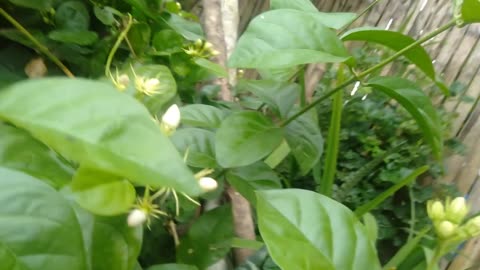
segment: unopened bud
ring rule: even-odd
[[[210,52],[212,56],[216,56],[220,54],[220,52],[216,50],[211,50],[211,52]]]
[[[200,39],[197,39],[194,44],[196,47],[201,47],[203,43],[204,42]]]
[[[203,177],[198,180],[199,184],[203,191],[207,192],[215,190],[218,186],[218,184],[216,180],[212,178],[208,177]]]
[[[205,42],[204,47],[204,49],[209,50],[213,48],[213,47],[212,43],[208,42]]]
[[[130,81],[130,80],[128,76],[129,75],[123,74],[119,76],[118,75],[117,82],[118,83],[117,85],[120,90],[124,90],[128,85]]]
[[[428,215],[431,220],[440,220],[444,219],[445,215],[445,212],[443,204],[439,201],[429,201],[427,204],[427,211]]]
[[[166,125],[168,128],[172,129],[176,129],[180,123],[181,117],[179,108],[176,104],[172,104],[167,110],[162,117],[162,124]]]
[[[143,224],[147,221],[147,213],[143,210],[139,209],[135,209],[131,211],[127,218],[127,222],[128,226],[133,227],[141,226]]]
[[[480,234],[480,216],[477,216],[472,218],[463,226],[470,237],[476,236]]]
[[[441,238],[448,238],[452,236],[454,234],[457,227],[456,225],[449,221],[446,221],[446,220],[439,223],[436,229],[438,234]]]
[[[467,214],[468,214],[469,210],[466,204],[465,198],[461,197],[457,197],[449,204],[446,210],[446,218],[458,224],[459,223],[464,219]]]

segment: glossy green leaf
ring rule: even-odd
[[[399,32],[373,28],[369,27],[363,27],[361,28],[356,28],[349,31],[344,34],[341,39],[344,41],[365,41],[380,44],[393,50],[398,51],[417,41],[409,36],[403,34]],[[406,58],[414,64],[431,79],[436,80],[436,76],[434,67],[432,63],[432,60],[429,55],[423,47],[419,45],[409,50],[403,54]]]
[[[280,180],[274,171],[267,165],[263,162],[258,162],[249,166],[232,169],[227,171],[226,176],[227,181],[243,196],[253,205],[257,204],[256,203],[256,198],[255,191],[258,190],[279,189],[282,188]]]
[[[194,127],[211,128],[218,128],[226,115],[223,111],[215,107],[209,105],[199,104],[190,104],[192,105],[187,105],[180,108],[181,116],[181,123],[190,126]]]
[[[276,168],[288,155],[291,151],[291,150],[286,140],[283,140],[281,144],[263,161],[271,168]]]
[[[155,49],[158,52],[162,52],[167,54],[176,52],[181,51],[181,47],[183,46],[183,38],[181,35],[174,31],[169,29],[167,29],[155,33],[152,40],[152,45]]]
[[[234,51],[229,60],[229,66],[241,68],[259,68],[257,69],[285,68],[303,64],[322,62],[343,62],[349,59],[348,53],[343,45],[334,32],[327,27],[336,25],[329,25],[329,21],[323,14],[287,9],[280,9],[266,12],[254,18],[249,25],[244,33],[240,38]]]
[[[195,128],[184,128],[176,131],[171,138],[172,142],[183,156],[187,156],[187,164],[194,167],[201,168],[213,168],[217,167],[215,157],[215,133],[207,130]]]
[[[38,10],[43,11],[50,9],[52,6],[53,0],[8,0],[12,3],[19,6],[29,8]]]
[[[43,180],[55,188],[59,188],[70,182],[72,177],[73,169],[59,158],[55,153],[46,146],[33,138],[30,134],[20,129],[1,123],[0,124],[0,166],[9,168],[20,171]]]
[[[137,262],[137,258],[141,249],[143,233],[142,227],[137,227],[133,228],[128,226],[126,222],[127,217],[123,215],[115,217],[102,217],[93,215],[82,208],[74,202],[70,201],[82,229],[82,234],[85,245],[85,251],[88,257],[89,265],[92,270],[131,270]]]
[[[377,241],[378,235],[378,225],[374,215],[369,213],[365,213],[362,217],[363,221],[363,223],[367,231],[367,233],[372,243],[374,243]]]
[[[2,263],[2,269],[5,270],[29,270],[11,250],[7,247],[4,244],[0,243],[0,260]]]
[[[478,0],[456,0],[455,3],[455,10],[454,14],[458,24],[461,25],[480,22],[480,1]]]
[[[204,34],[202,28],[199,23],[188,20],[178,15],[174,14],[168,14],[170,15],[168,21],[167,19],[167,24],[174,30],[180,34],[186,39],[188,40],[195,41],[198,39],[204,39]]]
[[[199,269],[195,267],[195,266],[183,264],[164,264],[160,265],[157,265],[151,266],[145,270],[195,270]]]
[[[261,99],[265,103],[280,117],[286,117],[288,113],[296,102],[298,98],[298,94],[300,90],[300,86],[298,84],[281,82],[270,80],[240,80],[237,86],[238,89],[248,91],[252,93]]]
[[[147,78],[154,78],[158,79],[160,83],[157,90],[156,94],[152,96],[145,96],[143,100],[147,106],[150,111],[155,114],[168,102],[175,96],[177,91],[177,87],[175,79],[171,73],[169,68],[165,66],[161,65],[155,65],[143,65],[134,67],[136,76]]]
[[[197,65],[207,70],[214,75],[215,75],[222,78],[226,78],[228,75],[227,71],[220,65],[206,59],[202,58],[198,58],[194,60]]]
[[[129,96],[119,92],[111,84],[81,79],[53,78],[27,81],[15,84],[0,92],[0,118],[7,120],[29,131],[33,136],[46,144],[68,159],[76,161],[83,166],[109,172],[126,178],[136,183],[156,187],[165,186],[191,194],[199,194],[200,190],[193,176],[172,144],[162,133],[146,109],[134,99]]]
[[[81,167],[77,171],[73,179],[71,186],[76,201],[79,205],[93,213],[99,215],[111,216],[126,213],[132,208],[136,197],[136,191],[132,184],[127,180],[111,174],[97,170]]]
[[[225,256],[230,250],[232,240],[234,236],[232,212],[229,205],[225,205],[214,209],[207,212],[200,217],[195,222],[190,228],[186,236],[180,240],[180,244],[177,249],[177,261],[181,263],[195,265],[200,269],[205,269]]]
[[[53,40],[64,43],[68,43],[80,45],[91,45],[97,41],[98,40],[98,36],[96,32],[95,32],[83,30],[76,31],[78,30],[55,30],[53,31],[49,32],[48,37]]]
[[[304,175],[309,172],[312,168],[319,160],[323,152],[324,139],[323,138],[315,115],[311,112],[307,112],[288,124],[285,128],[285,137],[291,151],[300,167],[300,173]]]
[[[314,4],[309,0],[271,0],[270,3],[270,8],[273,9],[290,9],[301,10],[309,12],[318,12],[318,11]]]
[[[96,17],[96,18],[104,24],[108,26],[110,26],[114,24],[116,20],[114,16],[119,12],[111,7],[105,6],[102,7],[95,5],[93,10]]]
[[[264,247],[264,243],[259,241],[241,238],[236,237],[232,239],[232,247],[235,248],[250,249],[254,250],[258,250]]]
[[[132,47],[136,54],[140,54],[141,55],[150,44],[151,36],[151,30],[149,24],[141,22],[142,23],[136,23],[132,25],[129,31],[127,36],[130,43]]]
[[[257,191],[257,207],[259,227],[261,234],[270,254],[274,260],[282,269],[323,270],[379,270],[380,266],[376,253],[375,245],[369,239],[365,228],[350,210],[341,204],[325,196],[310,191],[293,189],[285,190]]]
[[[5,256],[12,262],[13,255],[26,269],[73,270],[88,270],[81,230],[74,213],[67,201],[51,187],[40,180],[19,172],[0,167],[0,247],[0,258],[2,270]],[[23,269],[17,266],[16,268],[6,268],[9,269]]]
[[[405,79],[394,77],[376,77],[369,80],[368,85],[369,86],[384,93],[395,100],[409,112],[418,124],[423,133],[425,139],[432,149],[434,154],[437,159],[441,159],[443,152],[443,132],[440,120],[437,111],[428,96],[414,83]]]
[[[226,168],[231,167],[239,167],[249,165],[261,159],[271,153],[275,148],[279,146],[282,140],[282,130],[273,124],[271,120],[262,115],[261,113],[253,111],[245,111],[232,114],[223,121],[216,134],[216,156],[217,160],[221,166]]]
[[[90,16],[86,6],[83,2],[79,1],[63,1],[55,11],[55,25],[57,29],[65,29],[77,31],[88,30],[90,25]]]
[[[412,252],[414,250],[417,248],[421,241],[423,239],[430,229],[424,229],[415,237],[405,243],[389,261],[383,266],[383,270],[390,270],[399,266],[406,259],[407,259]]]

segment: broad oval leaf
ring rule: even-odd
[[[305,11],[310,12],[318,12],[318,11],[314,4],[309,0],[271,0],[270,3],[270,8],[273,9],[292,9]]]
[[[363,27],[361,28],[357,28],[350,30],[344,34],[341,38],[344,41],[365,41],[380,44],[393,50],[398,51],[408,46],[416,41],[416,40],[409,36],[403,34],[399,32],[369,27]],[[426,50],[420,45],[409,50],[403,54],[407,59],[413,63],[423,72],[429,77],[434,80],[436,80],[436,75],[432,60]]]
[[[443,152],[443,132],[440,120],[436,110],[429,97],[414,83],[405,79],[394,77],[377,77],[369,80],[367,85],[373,88],[379,90],[394,99],[410,113],[417,123],[424,135],[426,141],[432,149],[433,153],[437,159],[441,159]]]
[[[294,189],[286,190],[257,191],[257,207],[260,232],[274,261],[283,269],[321,270],[379,270],[380,266],[375,247],[369,238],[366,229],[350,210],[343,205],[325,196],[310,191]]]
[[[205,213],[193,223],[185,237],[180,240],[180,244],[177,249],[177,262],[194,265],[201,269],[205,269],[225,256],[229,252],[234,235],[232,211],[230,205],[225,205],[209,211]]]
[[[28,269],[38,269],[61,270],[67,269],[76,270],[87,270],[87,261],[84,249],[81,230],[74,213],[66,199],[65,199],[51,187],[41,181],[23,173],[3,168],[0,168],[0,221],[0,246],[6,247],[9,251],[10,256],[15,255],[17,260]],[[3,253],[2,255],[2,268],[3,266]]]
[[[92,270],[129,270],[133,269],[137,262],[137,258],[140,252],[142,244],[143,230],[141,226],[132,228],[127,225],[127,217],[123,215],[115,217],[104,217],[96,216],[83,209],[73,201],[70,201],[79,222],[82,228],[82,234],[84,241],[86,253]]]
[[[221,78],[225,78],[229,75],[228,74],[224,67],[220,65],[206,59],[202,58],[196,58],[194,61],[198,66],[202,67],[214,75],[219,77]]]
[[[69,165],[64,162],[51,150],[46,146],[35,139],[25,131],[15,127],[0,123],[0,166],[9,168],[20,171],[43,180],[55,188],[61,188],[72,180],[73,169]]]
[[[185,128],[177,130],[172,136],[171,139],[173,143],[182,154],[187,157],[186,161],[188,165],[199,168],[213,168],[218,167],[215,158],[215,133],[207,130],[195,128]]]
[[[480,22],[480,1],[478,0],[455,0],[454,6],[455,12],[454,10],[454,15],[457,21],[457,24],[461,25]]]
[[[229,60],[229,67],[266,69],[279,68],[285,68],[303,64],[322,62],[343,62],[349,59],[348,53],[343,45],[336,35],[335,32],[328,28],[329,19],[324,19],[324,14],[300,11],[289,9],[280,9],[266,12],[254,18],[246,29],[245,33],[241,36],[233,53]]]
[[[70,30],[66,29],[68,30],[57,30],[51,31],[48,35],[49,38],[56,41],[64,43],[70,43],[80,45],[90,45],[94,43],[98,40],[98,34],[95,32],[83,30]]]
[[[90,23],[90,15],[88,10],[86,6],[83,2],[79,1],[62,1],[55,11],[55,25],[57,29],[66,29],[79,31],[82,30],[88,30]]]
[[[16,5],[28,8],[35,9],[41,11],[45,11],[51,8],[53,0],[8,0],[12,3]]]
[[[83,166],[108,172],[128,179],[138,184],[156,187],[165,186],[194,195],[201,192],[197,182],[170,141],[162,133],[145,108],[133,98],[118,91],[109,84],[82,79],[53,78],[49,79],[27,81],[12,85],[0,93],[0,118],[7,120],[28,131],[35,137],[69,159],[79,162]]]
[[[314,114],[307,112],[294,120],[285,127],[285,137],[292,153],[300,167],[300,173],[303,175],[307,174],[312,168],[319,161],[323,151],[324,140]]]
[[[132,184],[127,180],[109,173],[103,172],[98,170],[80,167],[76,173],[71,184],[71,188],[77,203],[84,208],[95,214],[110,216],[126,213],[133,206],[136,196],[136,191]]]
[[[222,123],[216,134],[216,158],[220,165],[225,168],[246,166],[259,160],[271,153],[282,141],[282,130],[273,124],[271,120],[262,115],[261,113],[253,111],[245,111],[233,114],[226,118]]]
[[[243,196],[253,205],[257,204],[256,203],[256,198],[255,191],[257,190],[280,189],[282,186],[280,180],[274,171],[267,165],[263,162],[258,162],[248,166],[232,169],[227,171],[226,176],[227,181]]]
[[[280,117],[286,117],[288,113],[291,109],[297,100],[300,89],[300,85],[293,83],[288,83],[270,80],[240,80],[237,86],[238,89],[248,91],[252,93],[258,97],[264,102]]]
[[[180,108],[181,116],[181,123],[188,126],[206,128],[218,128],[223,120],[227,114],[220,109],[209,105],[199,104],[191,104]]]

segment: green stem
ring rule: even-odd
[[[397,52],[376,65],[360,73],[355,77],[349,79],[342,84],[327,92],[316,100],[309,104],[293,115],[289,118],[284,121],[279,125],[283,127],[287,125],[292,121],[300,116],[320,103],[338,91],[349,85],[359,79],[363,78],[371,73],[376,71],[382,68],[408,51],[438,35],[443,32],[456,25],[455,19],[451,21],[426,35],[402,49]]]
[[[328,132],[327,145],[325,163],[324,167],[323,174],[319,188],[319,192],[326,196],[331,196],[334,182],[337,164],[338,153],[340,141],[340,136],[341,122],[343,106],[343,91],[339,91],[333,96],[332,109],[332,113],[330,122],[330,126]],[[337,83],[341,85],[344,79],[343,65],[340,65],[337,75]]]
[[[133,19],[131,15],[129,13],[128,15],[128,19],[127,24],[123,30],[118,37],[108,56],[105,68],[105,74],[107,77],[111,77],[110,67],[113,60],[113,58],[121,43],[126,36],[133,23]]]
[[[368,6],[357,15],[353,20],[343,27],[340,30],[338,35],[340,36],[342,34],[356,21],[360,18],[371,9],[378,3],[382,0],[375,0]]]
[[[24,35],[36,46],[37,46],[38,50],[45,55],[63,71],[68,77],[73,78],[74,78],[74,76],[72,72],[45,46],[38,40],[25,28],[16,20],[11,16],[2,8],[0,8],[0,14],[5,18],[18,30]]]
[[[416,214],[415,201],[413,187],[413,183],[407,188],[409,188],[410,206],[411,215],[410,222],[409,234],[407,240],[408,241],[410,241],[413,237],[415,227],[416,219]]]
[[[305,73],[307,66],[305,65],[300,68],[300,73],[298,78],[300,83],[300,94],[299,92],[300,100],[300,107],[304,107],[306,104],[306,97],[305,78]]]
[[[427,266],[426,270],[431,270],[435,269],[435,266],[438,266],[438,263],[441,258],[442,258],[444,251],[444,245],[445,244],[441,243],[437,245],[434,251],[434,253],[431,260],[428,263],[427,261]]]

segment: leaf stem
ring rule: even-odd
[[[64,72],[68,77],[73,78],[75,77],[71,71],[44,45],[37,39],[25,28],[16,20],[2,8],[0,8],[0,14],[5,18],[18,30],[30,40],[37,47],[40,52],[44,54]]]
[[[300,83],[300,91],[299,95],[300,99],[300,107],[304,107],[306,104],[306,98],[305,79],[305,73],[307,66],[305,65],[300,68],[300,73],[298,78]]]
[[[442,26],[427,34],[413,43],[412,43],[376,65],[362,72],[357,74],[357,76],[349,79],[342,84],[327,92],[316,100],[306,106],[286,120],[281,123],[280,126],[283,127],[287,125],[294,120],[326,99],[338,91],[349,85],[354,82],[366,76],[371,73],[376,71],[382,68],[397,58],[401,56],[408,51],[421,44],[429,40],[452,27],[456,25],[454,18],[446,24]]]
[[[133,19],[131,15],[129,13],[128,15],[128,19],[127,24],[123,30],[118,37],[108,56],[105,68],[105,74],[107,77],[111,77],[110,67],[113,60],[113,58],[121,43],[126,36],[133,23]]]

